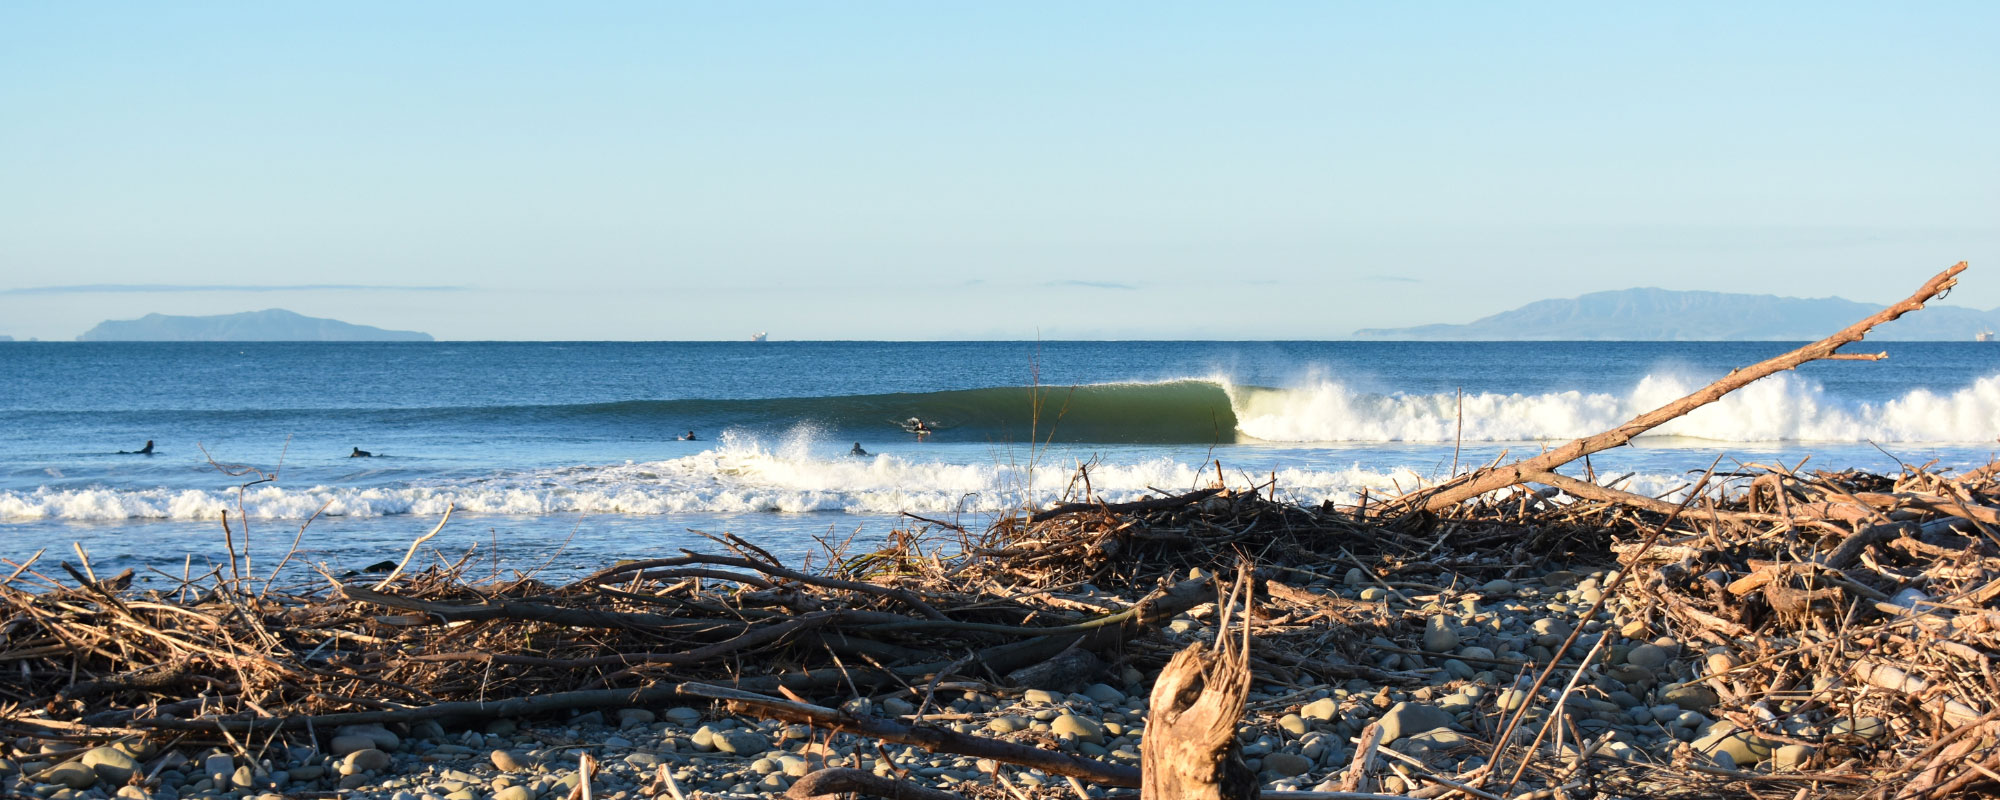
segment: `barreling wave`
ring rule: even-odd
[[[306,519],[321,511],[328,516],[437,515],[450,506],[462,513],[535,516],[560,513],[667,515],[682,513],[839,512],[866,514],[991,514],[1057,500],[1070,485],[1069,470],[1007,463],[967,464],[884,455],[862,458],[840,457],[806,431],[771,446],[749,436],[729,436],[699,454],[663,461],[519,471],[445,483],[380,487],[317,486],[294,488],[268,484],[250,488],[242,496],[243,513],[254,519]],[[236,490],[82,488],[0,492],[0,520],[109,520],[132,519],[212,520],[237,507]],[[1093,488],[1108,502],[1139,499],[1153,488],[1202,486],[1214,478],[1204,462],[1160,457],[1121,464],[1097,464],[1090,472]],[[1356,469],[1285,469],[1274,473],[1288,495],[1302,502],[1349,502],[1364,488],[1377,494],[1418,483],[1416,474],[1406,470],[1373,471]],[[1229,479],[1247,487],[1248,475],[1231,475]]]

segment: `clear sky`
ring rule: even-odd
[[[1950,262],[1973,261],[1953,304],[2000,306],[2000,3],[525,3],[234,3],[10,3],[0,7],[0,334],[69,339],[102,319],[276,308],[458,339],[737,339],[762,329],[781,339],[1339,338],[1356,328],[1464,321],[1539,298],[1638,286],[1895,300]]]

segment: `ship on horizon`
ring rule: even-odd
[[[750,341],[755,342],[766,342],[768,334],[765,332],[761,331],[755,333],[751,336]]]
[[[1984,330],[1975,334],[1975,342],[1993,342],[1995,335],[1994,331],[1990,330]]]

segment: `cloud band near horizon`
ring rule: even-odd
[[[259,293],[293,291],[387,291],[450,292],[471,290],[469,286],[443,285],[409,286],[350,284],[251,285],[175,284],[84,284],[72,285],[0,289],[0,294],[18,295],[108,293],[242,292]]]

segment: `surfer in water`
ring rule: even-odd
[[[907,422],[904,427],[909,432],[913,433],[920,439],[925,437],[932,433],[933,429],[926,425],[920,418],[912,417]]]
[[[856,457],[866,457],[870,455],[867,451],[864,450],[859,442],[855,442],[849,454]]]
[[[118,454],[125,454],[150,455],[154,455],[154,442],[148,439],[143,448],[133,451],[118,451]]]
[[[351,458],[369,458],[375,455],[368,451],[365,451],[355,446],[349,456]]]
[[[697,439],[694,431],[690,430],[683,436],[678,438],[683,441],[696,441]]]

